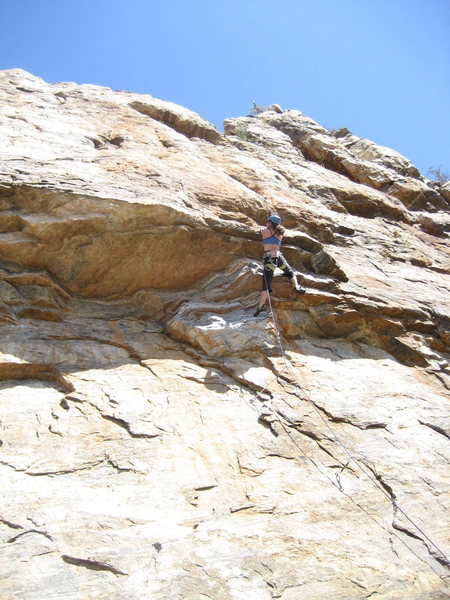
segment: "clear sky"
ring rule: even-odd
[[[0,69],[22,68],[50,82],[71,81],[94,84],[151,95],[188,107],[221,129],[224,118],[247,115],[253,101],[260,105],[278,104],[283,108],[298,109],[327,128],[347,127],[355,134],[396,150],[409,158],[425,176],[430,166],[450,172],[450,0],[0,0]]]

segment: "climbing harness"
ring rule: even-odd
[[[401,538],[397,534],[390,531],[378,521],[371,513],[352,498],[344,489],[340,480],[340,474],[353,462],[364,475],[377,487],[393,506],[421,535],[428,543],[439,555],[432,555],[438,562],[450,570],[450,560],[447,556],[409,515],[400,507],[393,494],[388,492],[375,477],[370,474],[362,465],[360,461],[354,457],[348,448],[336,433],[328,421],[323,415],[318,407],[312,399],[309,391],[297,381],[294,383],[304,395],[306,399],[331,433],[334,439],[344,451],[348,458],[347,462],[336,476],[336,482],[318,467],[317,462],[308,456],[306,456],[325,477],[358,507],[388,533],[393,535],[398,539],[418,558],[424,560]],[[256,394],[255,399],[261,396],[269,389],[273,382],[278,380],[283,372],[290,371],[296,380],[298,376],[293,370],[286,357],[277,320],[272,305],[270,293],[268,293],[269,313],[273,322],[276,336],[284,366],[265,387]],[[274,419],[278,422],[295,446],[304,453],[304,449],[299,447],[286,426],[286,417],[279,412],[269,409]],[[447,577],[440,574],[427,562],[425,563],[441,578]]]

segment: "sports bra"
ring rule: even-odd
[[[277,245],[281,245],[281,240],[276,237],[273,235],[267,238],[263,238],[263,243],[264,245],[269,244]]]
[[[266,238],[262,237],[262,241],[263,245],[275,245],[280,246],[281,244],[281,239],[272,234],[271,236],[267,237]],[[263,230],[262,235],[263,237],[264,232]]]

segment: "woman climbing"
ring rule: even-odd
[[[261,230],[262,239],[264,254],[264,263],[262,285],[262,290],[257,310],[254,314],[256,318],[265,308],[265,304],[268,298],[269,293],[272,293],[272,283],[274,272],[277,267],[281,269],[283,276],[288,277],[295,290],[300,294],[304,294],[307,291],[299,285],[295,274],[280,251],[281,243],[285,230],[281,223],[281,218],[277,215],[273,215],[269,217],[266,228]]]

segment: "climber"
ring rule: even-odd
[[[307,291],[299,285],[295,274],[280,251],[281,242],[285,230],[281,223],[281,218],[277,215],[273,215],[269,217],[266,228],[261,230],[263,248],[264,252],[263,257],[264,263],[262,285],[262,290],[257,309],[253,316],[257,317],[265,308],[265,304],[268,298],[269,293],[272,293],[272,281],[275,270],[277,267],[282,270],[283,276],[288,277],[295,290],[300,294],[304,294]]]

